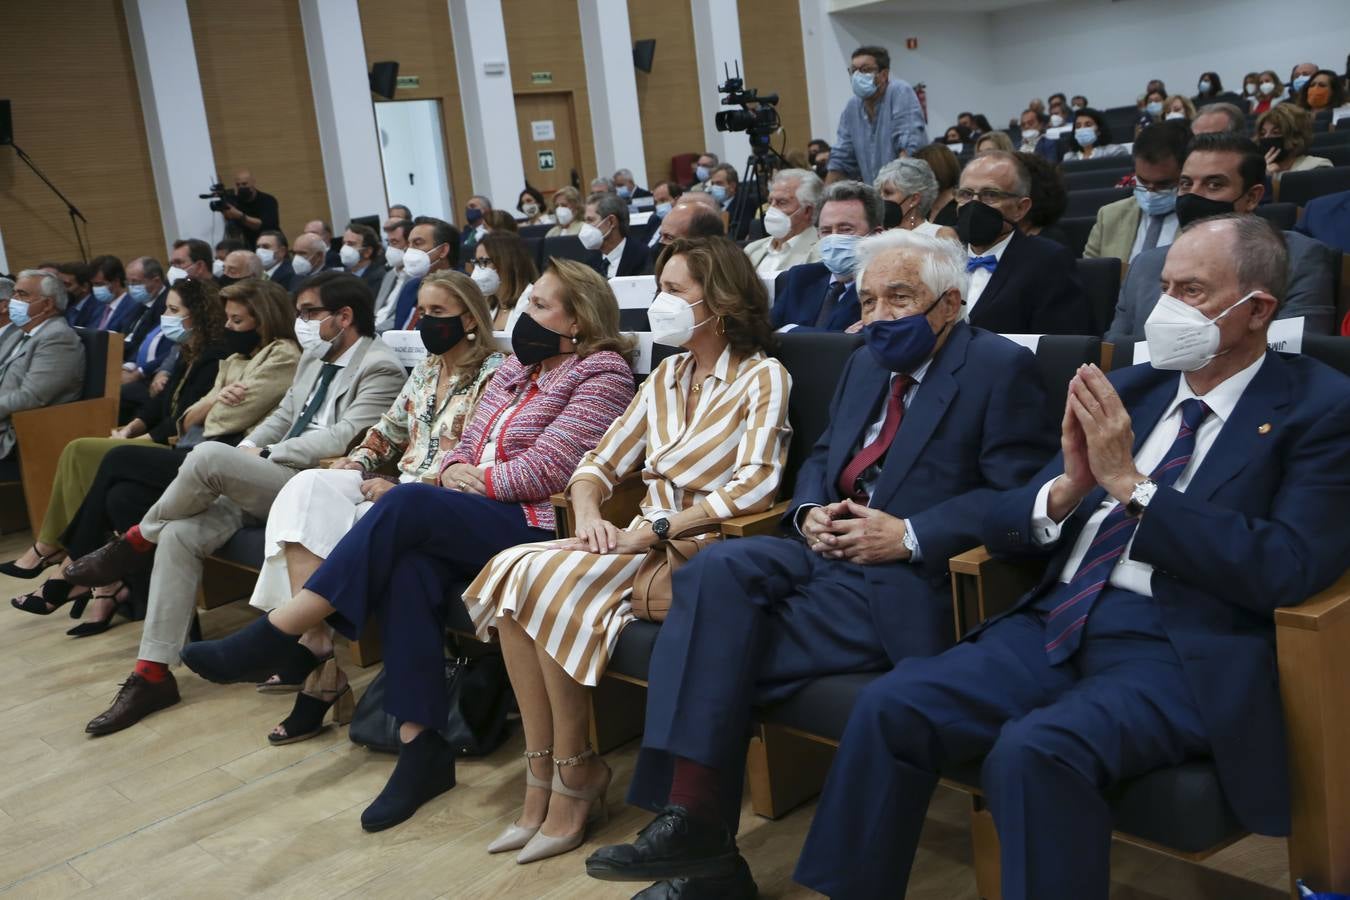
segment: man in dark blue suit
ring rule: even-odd
[[[1343,511],[1350,505],[1350,379],[1309,358],[1284,358],[1266,349],[1267,330],[1286,287],[1288,261],[1282,236],[1260,218],[1228,214],[1190,224],[1171,247],[1161,279],[1167,291],[1149,321],[1151,361],[1107,376],[1092,366],[1080,370],[1069,387],[1059,456],[1026,485],[991,504],[983,536],[994,554],[1047,557],[1046,578],[1015,607],[939,657],[907,660],[865,689],[850,717],[795,878],[835,898],[903,896],[929,797],[944,766],[984,757],[980,783],[1001,839],[1003,898],[1106,898],[1113,816],[1102,792],[1120,781],[1197,756],[1213,757],[1228,801],[1247,829],[1285,835],[1289,826],[1288,760],[1275,670],[1273,610],[1303,601],[1342,574],[1350,547]]]
[[[289,243],[284,233],[278,230],[267,230],[258,235],[256,252],[263,267],[265,278],[277,284],[289,292],[293,292],[298,285],[299,280],[296,275],[291,261]]]
[[[1301,218],[1294,230],[1315,239],[1344,253],[1350,253],[1350,190],[1322,196],[1309,201],[1305,207]]]
[[[67,304],[64,314],[67,321],[72,327],[95,327],[104,308],[93,298],[92,285],[92,268],[82,261],[59,264],[59,276],[67,291]]]
[[[588,873],[606,880],[708,879],[699,896],[753,897],[755,886],[736,848],[735,835],[752,705],[784,699],[810,680],[827,674],[889,670],[901,658],[936,654],[952,643],[948,558],[978,544],[982,510],[999,492],[1024,483],[1053,452],[1043,392],[1031,353],[998,336],[972,328],[959,319],[966,277],[963,248],[950,242],[897,229],[861,243],[864,347],[849,360],[832,401],[830,422],[802,467],[784,525],[801,539],[765,537],[724,541],[701,552],[674,576],[674,600],[652,654],[643,750],[630,792],[631,803],[662,812],[633,844],[604,848],[588,859]]]
[[[422,216],[414,219],[414,225],[409,235],[409,248],[404,255],[404,266],[409,276],[393,305],[393,319],[384,330],[401,330],[410,328],[414,323],[418,291],[423,278],[432,272],[456,268],[458,261],[456,254],[459,234],[452,225],[436,217]]]
[[[775,330],[802,328],[810,330],[845,331],[859,322],[860,312],[854,269],[857,242],[864,237],[882,231],[884,204],[875,187],[854,181],[840,181],[827,186],[821,198],[816,224],[820,237],[819,247],[822,262],[795,265],[777,276],[771,317]]]

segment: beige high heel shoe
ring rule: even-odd
[[[488,847],[487,852],[493,854],[522,849],[538,831],[540,826],[524,827],[512,822]],[[524,751],[527,787],[551,789],[551,781],[534,776],[530,767],[530,760],[552,756],[552,747],[537,751]]]
[[[579,830],[569,835],[551,837],[538,830],[529,840],[517,857],[518,864],[525,864],[570,852],[582,844],[591,826],[606,823],[608,816],[606,795],[612,779],[612,771],[602,760],[600,764],[605,768],[605,775],[599,784],[588,790],[578,790],[567,787],[560,776],[562,768],[576,766],[598,755],[589,746],[576,756],[563,759],[553,758],[555,767],[551,789],[552,793],[588,801],[591,805],[586,821]]]

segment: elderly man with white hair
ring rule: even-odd
[[[928,219],[940,190],[936,177],[928,163],[922,159],[900,158],[885,164],[879,171],[874,185],[881,195],[885,206],[884,225],[886,229],[901,228],[929,236],[959,239],[954,229],[938,225]]]
[[[746,245],[745,251],[761,277],[774,277],[779,272],[800,264],[819,261],[818,236],[815,220],[824,187],[823,181],[815,173],[805,169],[784,169],[775,174],[770,183],[769,204],[763,218],[766,236]]]
[[[620,168],[613,174],[611,181],[618,196],[631,205],[646,208],[654,207],[654,201],[640,203],[636,201],[648,200],[653,196],[652,192],[637,185],[632,171],[627,168]]]
[[[68,297],[59,278],[43,270],[26,270],[19,273],[12,294],[6,302],[11,329],[18,331],[5,339],[0,357],[0,481],[17,481],[19,474],[11,416],[17,412],[78,400],[83,386],[85,353],[81,341],[64,317]]]
[[[643,746],[628,800],[660,813],[631,844],[601,848],[586,863],[592,877],[622,881],[687,879],[679,896],[754,897],[756,887],[735,843],[751,708],[783,700],[815,678],[845,673],[886,672],[902,659],[938,654],[952,643],[949,557],[979,545],[983,512],[993,495],[1025,483],[1054,451],[1045,398],[1032,353],[997,335],[971,327],[959,316],[968,279],[964,249],[956,243],[896,229],[861,241],[858,245],[864,341],[845,366],[831,403],[829,423],[800,469],[784,526],[793,538],[759,537],[713,543],[673,574],[673,602],[652,651]]]
[[[225,258],[223,275],[217,279],[222,287],[249,278],[262,278],[264,270],[260,260],[255,252],[247,250],[237,250],[230,253]]]

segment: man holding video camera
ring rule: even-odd
[[[253,175],[248,170],[241,170],[234,176],[234,191],[225,190],[222,184],[214,185],[210,194],[202,195],[204,199],[211,198],[211,209],[221,213],[227,221],[227,230],[236,233],[249,250],[254,250],[259,236],[265,231],[279,230],[279,204],[274,196],[257,190]]]

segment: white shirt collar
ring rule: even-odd
[[[810,226],[797,234],[782,241],[780,246],[776,251],[773,246],[773,240],[771,237],[768,247],[768,253],[776,255],[784,255],[796,247],[807,233]]]
[[[606,254],[606,258],[610,261],[610,273],[608,277],[617,277],[617,270],[621,261],[622,255],[626,244],[627,238],[625,237],[618,243],[610,253]]]
[[[982,253],[978,253],[968,246],[967,248],[968,258],[974,258],[991,255],[994,256],[997,261],[1001,261],[1001,257],[1006,250],[1016,230],[1014,226],[1014,230],[997,243],[987,250]]]
[[[272,267],[265,269],[265,274],[270,278],[285,261],[286,257],[282,257],[279,261],[275,262]]]
[[[1255,362],[1226,379],[1202,397],[1193,392],[1183,372],[1178,385],[1177,394],[1168,408],[1164,417],[1170,416],[1184,400],[1195,398],[1202,399],[1216,418],[1222,423],[1226,423],[1248,387],[1265,361],[1267,354],[1263,353]]]
[[[331,363],[339,367],[345,367],[350,363],[351,359],[358,347],[362,345],[364,338],[360,338],[355,342],[338,358]]]

